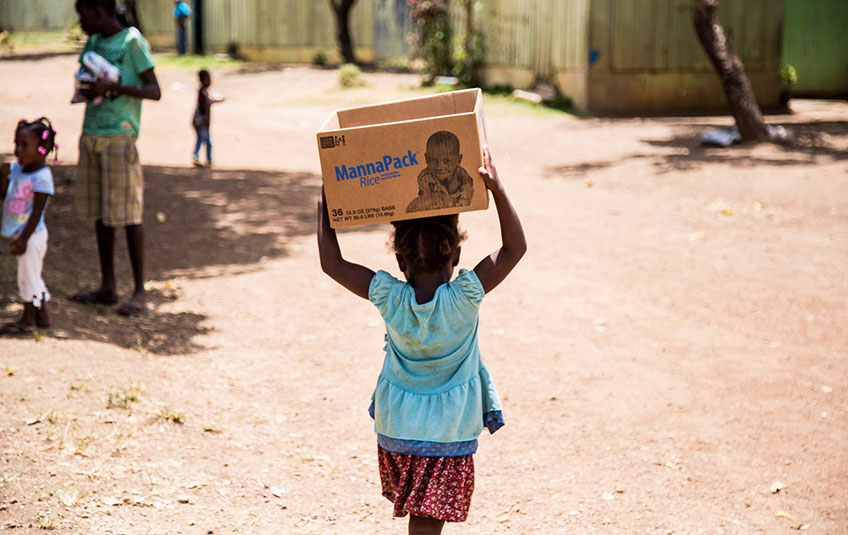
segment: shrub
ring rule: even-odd
[[[465,19],[465,25],[455,30],[451,25],[450,2],[455,0],[406,0],[410,6],[412,18],[417,26],[417,32],[413,34],[411,41],[416,48],[415,58],[424,62],[423,72],[427,75],[426,84],[432,84],[436,76],[455,76],[459,81],[460,85],[467,86],[479,85],[479,71],[482,64],[484,54],[482,33],[474,28],[475,12],[480,6],[480,0],[459,0]]]
[[[448,0],[408,0],[411,10],[411,16],[417,27],[417,32],[412,39],[416,49],[415,57],[424,61],[424,71],[430,84],[438,76],[453,75],[452,38]]]
[[[312,59],[312,64],[319,67],[325,67],[328,63],[328,58],[323,50],[318,50],[314,55]]]
[[[354,64],[348,63],[340,66],[338,72],[339,85],[343,88],[350,88],[359,87],[367,85],[365,81],[362,78],[360,68]]]

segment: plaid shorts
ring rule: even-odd
[[[116,227],[137,225],[142,223],[143,204],[143,176],[134,137],[129,135],[101,136],[90,134],[83,134],[80,138],[75,204],[78,216],[92,220],[102,220],[103,224],[110,227]]]

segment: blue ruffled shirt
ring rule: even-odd
[[[475,272],[463,269],[455,279],[439,287],[430,302],[418,304],[412,286],[395,278],[383,270],[376,273],[369,286],[369,299],[379,310],[386,324],[385,360],[373,394],[371,410],[380,446],[389,451],[426,456],[453,456],[468,455],[476,452],[477,438],[485,425],[492,433],[503,425],[502,409],[494,384],[481,358],[477,336],[479,307],[485,292]]]

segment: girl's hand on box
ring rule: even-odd
[[[484,183],[488,190],[494,191],[500,188],[501,184],[497,170],[492,162],[492,158],[487,145],[483,145],[484,153],[484,166],[479,168],[478,171],[483,179]]]

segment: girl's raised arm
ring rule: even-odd
[[[484,166],[478,170],[482,177],[488,190],[492,192],[500,223],[502,242],[502,246],[481,261],[474,269],[487,294],[504,280],[526,251],[527,247],[523,229],[517,214],[507,196],[496,169],[492,163],[492,159],[487,146],[484,146]]]
[[[326,201],[323,189],[318,202],[318,224],[317,233],[319,254],[322,270],[337,282],[358,296],[368,299],[368,292],[371,281],[375,274],[372,270],[360,265],[346,261],[342,256],[335,231],[330,225],[329,216],[326,206]]]

